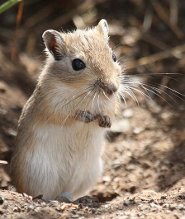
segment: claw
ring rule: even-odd
[[[100,127],[102,127],[106,128],[106,127],[110,128],[111,126],[111,122],[110,117],[106,116],[99,115],[98,118],[98,123]]]

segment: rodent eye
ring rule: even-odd
[[[112,58],[115,63],[117,60],[117,58],[115,54],[113,52],[112,54]]]
[[[84,69],[86,66],[84,62],[82,60],[78,59],[74,59],[72,62],[72,66],[75,71],[78,71]]]

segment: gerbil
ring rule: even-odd
[[[78,30],[68,33],[58,32],[54,30],[46,30],[42,36],[46,47],[47,59],[38,81],[36,88],[24,107],[19,121],[17,138],[15,152],[11,164],[13,182],[19,192],[23,192],[33,196],[42,195],[47,200],[65,198],[70,194],[73,201],[86,193],[102,174],[102,161],[101,156],[104,143],[104,136],[105,132],[110,126],[117,106],[120,86],[120,81],[121,67],[118,63],[114,54],[108,44],[108,25],[106,20],[101,20],[95,28],[83,30]]]

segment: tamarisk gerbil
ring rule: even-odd
[[[46,47],[47,59],[38,81],[36,88],[24,107],[19,121],[17,138],[15,152],[11,164],[11,171],[13,182],[19,192],[23,192],[33,196],[42,195],[45,200],[56,199],[63,200],[67,199],[75,200],[86,193],[102,174],[102,160],[101,158],[105,132],[110,126],[116,109],[119,104],[119,93],[121,81],[120,77],[121,71],[121,67],[118,63],[115,55],[109,46],[108,41],[108,25],[106,20],[101,20],[96,27],[89,29],[82,30],[66,33],[53,30],[46,30],[42,36]]]

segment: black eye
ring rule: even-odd
[[[82,60],[78,59],[74,59],[72,62],[72,66],[75,71],[78,71],[84,69],[86,66],[84,62]]]
[[[112,57],[113,61],[116,62],[117,60],[116,56],[113,52]]]

